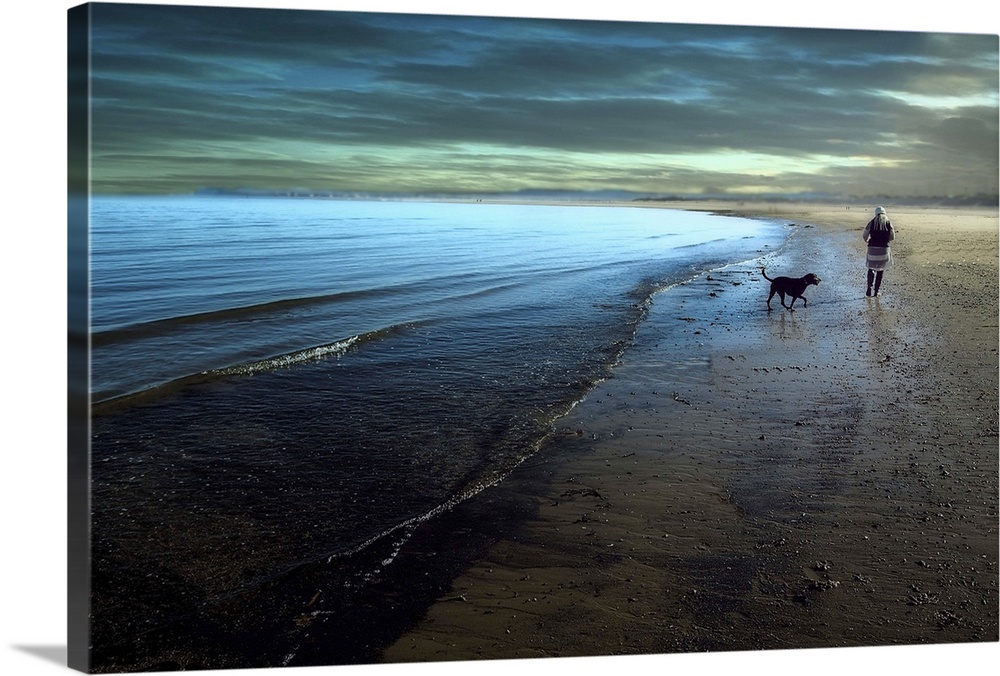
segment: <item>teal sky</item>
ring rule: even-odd
[[[998,40],[996,35],[751,27],[138,5],[92,5],[91,61],[92,187],[95,192],[188,193],[203,187],[407,192],[619,189],[662,194],[728,193],[735,195],[821,192],[849,196],[911,196],[993,194],[998,193]]]

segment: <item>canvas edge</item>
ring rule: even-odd
[[[90,672],[90,584],[91,575],[90,540],[89,401],[89,164],[89,61],[90,5],[84,4],[67,9],[67,233],[68,237],[67,318],[68,322],[67,345],[68,391],[67,450],[68,454],[67,501],[68,520],[67,667],[81,671]]]

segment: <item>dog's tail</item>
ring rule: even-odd
[[[762,276],[768,281],[774,281],[773,279],[768,277],[765,272],[766,268],[767,267],[762,267],[761,270]]]

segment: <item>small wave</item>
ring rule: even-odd
[[[136,404],[148,402],[189,387],[231,377],[250,376],[292,367],[333,357],[339,357],[366,343],[384,339],[417,326],[421,323],[415,322],[387,327],[333,342],[265,358],[196,373],[138,391],[105,398],[96,393],[93,397],[92,413],[96,415],[118,411]]]
[[[306,349],[265,359],[204,372],[200,375],[216,377],[221,377],[237,375],[251,375],[261,372],[266,372],[319,360],[332,356],[339,356],[345,353],[352,347],[364,338],[361,336],[355,336],[345,340]]]
[[[124,341],[146,337],[184,326],[208,323],[224,320],[251,318],[297,308],[356,300],[383,295],[391,293],[391,289],[376,288],[337,293],[278,300],[244,306],[208,311],[138,323],[93,333],[91,339],[93,346],[102,346]]]

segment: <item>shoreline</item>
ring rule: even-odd
[[[456,553],[474,539],[461,570],[416,623],[381,654],[381,661],[391,663],[463,660],[997,641],[997,209],[888,207],[898,235],[881,299],[864,299],[862,230],[870,210],[823,205],[731,204],[705,203],[705,210],[755,218],[791,219],[797,229],[782,252],[704,275],[659,295],[622,364],[560,423],[555,439],[501,484],[457,508],[439,525]],[[777,274],[818,273],[824,282],[808,291],[809,308],[767,311],[758,262]],[[399,566],[434,558],[418,537],[400,553]],[[952,247],[955,229],[962,231],[960,249]]]

